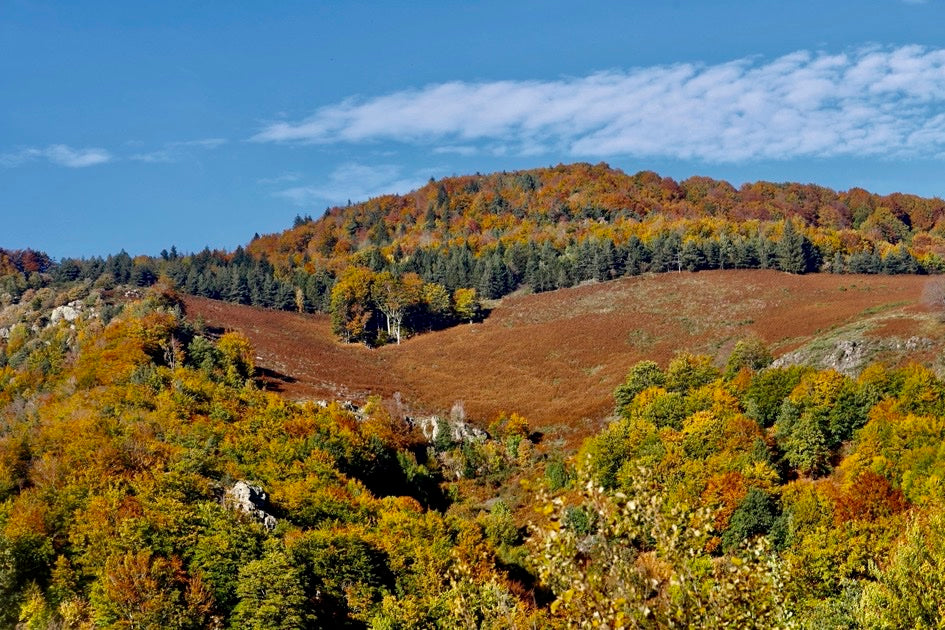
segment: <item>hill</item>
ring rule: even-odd
[[[857,188],[841,192],[812,184],[755,182],[736,188],[725,181],[695,176],[679,182],[648,170],[629,175],[602,163],[595,165],[581,163],[507,173],[447,177],[404,195],[385,195],[358,204],[331,208],[317,222],[300,216],[291,230],[254,239],[247,249],[252,255],[265,256],[278,267],[331,267],[341,258],[363,252],[362,262],[370,261],[372,246],[394,262],[421,249],[467,245],[477,255],[500,243],[549,242],[559,250],[571,243],[602,238],[620,246],[633,236],[648,244],[660,234],[675,233],[685,241],[758,236],[769,240],[778,238],[781,230],[771,230],[774,224],[792,221],[801,226],[821,253],[822,264],[832,263],[836,252],[846,258],[853,254],[876,250],[882,257],[895,245],[905,243],[916,258],[937,266],[945,247],[942,236],[945,201],[898,193],[883,196]],[[711,251],[716,260],[688,261],[695,266],[753,266],[744,261],[739,265],[737,252]]]
[[[187,294],[276,309],[331,314],[333,332],[343,340],[376,346],[477,318],[478,299],[495,300],[525,288],[535,293],[648,273],[738,269],[774,269],[793,273],[876,274],[892,275],[945,272],[945,201],[903,194],[877,195],[858,188],[840,192],[811,184],[757,182],[736,188],[723,181],[695,176],[679,182],[647,170],[630,176],[606,165],[573,164],[525,171],[444,178],[405,195],[388,195],[344,207],[331,208],[319,220],[298,216],[293,227],[283,233],[255,237],[246,248],[182,255],[173,247],[154,258],[117,255],[105,259],[65,260],[45,274],[57,281],[87,280],[107,285],[129,283],[146,287],[164,275]],[[0,289],[17,298],[29,286],[36,286],[43,273],[14,281],[2,279]]]
[[[273,386],[292,398],[350,398],[361,400],[374,393],[389,399],[399,391],[405,404],[417,410],[445,413],[459,400],[469,416],[484,426],[502,411],[521,413],[530,419],[533,427],[574,444],[594,431],[613,408],[612,391],[623,379],[629,366],[645,358],[665,363],[680,350],[712,354],[722,363],[738,339],[759,337],[778,355],[803,350],[805,362],[842,362],[846,341],[859,348],[855,362],[845,366],[854,371],[870,360],[936,362],[945,341],[945,327],[923,301],[923,292],[930,279],[922,276],[794,275],[771,271],[718,271],[648,275],[530,295],[504,297],[482,323],[454,327],[374,350],[333,340],[328,317],[279,312],[196,298],[186,298],[187,313],[217,327],[244,332],[256,347],[258,365],[273,372]]]
[[[41,627],[551,627],[914,627],[941,614],[945,560],[943,493],[945,282],[916,272],[939,272],[940,201],[774,184],[749,216],[751,191],[743,187],[726,206],[715,183],[698,204],[688,190],[704,179],[678,184],[685,194],[627,209],[637,191],[617,194],[628,181],[656,184],[646,172],[630,178],[604,166],[575,165],[513,174],[512,190],[526,190],[522,206],[511,193],[472,224],[469,213],[506,174],[430,182],[432,205],[409,195],[337,210],[236,251],[68,261],[53,264],[34,251],[5,252],[0,297],[0,626]],[[606,194],[617,195],[610,206],[580,205]],[[405,214],[372,214],[388,201]],[[489,316],[475,316],[477,290]],[[565,202],[546,192],[571,190]]]

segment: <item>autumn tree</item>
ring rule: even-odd
[[[757,371],[768,366],[773,360],[771,353],[762,341],[757,338],[748,338],[737,342],[726,364],[725,377],[732,378],[740,369],[746,368],[753,371]]]
[[[251,629],[299,630],[308,627],[305,595],[298,570],[291,562],[289,557],[279,544],[274,541],[262,558],[250,562],[240,569],[237,587],[238,602],[234,610],[233,622],[236,627]]]
[[[331,295],[330,312],[333,332],[347,342],[361,341],[366,339],[368,325],[373,317],[371,295],[374,276],[370,269],[363,267],[348,267],[341,275],[332,290]]]
[[[179,559],[154,557],[148,549],[110,557],[92,592],[92,603],[96,623],[110,627],[123,628],[200,628],[205,626],[212,608],[212,597],[199,578],[190,578],[184,573]]]
[[[382,271],[376,275],[371,284],[371,296],[378,309],[385,315],[388,337],[395,337],[399,345],[401,341],[402,326],[409,309],[421,301],[423,294],[423,281],[416,273],[410,273],[398,278],[388,271]]]
[[[457,317],[461,320],[465,320],[471,323],[479,316],[481,306],[479,301],[477,291],[473,288],[459,288],[454,293],[453,298],[454,310]]]
[[[556,597],[549,607],[553,616],[568,627],[721,627],[756,628],[781,627],[789,622],[789,613],[780,592],[785,576],[781,564],[771,556],[764,538],[721,558],[712,558],[707,552],[711,536],[712,512],[704,509],[693,510],[667,500],[652,472],[640,468],[624,492],[612,495],[582,474],[574,494],[552,499],[542,492],[539,499],[546,524],[533,526],[528,543],[540,580]],[[576,508],[585,515],[580,519],[569,518]]]

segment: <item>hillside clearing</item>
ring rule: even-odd
[[[501,410],[522,412],[546,437],[571,443],[596,429],[612,408],[611,393],[633,363],[648,357],[664,364],[676,353],[684,350],[715,355],[722,361],[738,339],[757,335],[769,345],[777,357],[845,328],[853,328],[867,337],[905,339],[921,334],[921,348],[899,343],[902,352],[884,351],[882,359],[896,363],[914,358],[927,361],[941,354],[945,327],[921,300],[928,276],[794,275],[771,271],[716,271],[648,275],[539,294],[509,296],[499,303],[486,320],[408,339],[402,344],[375,349],[343,344],[333,338],[327,316],[270,311],[191,297],[185,299],[189,316],[202,318],[209,326],[242,331],[256,346],[259,367],[271,372],[270,384],[291,398],[364,398],[374,393],[390,400],[399,391],[401,400],[413,411],[446,412],[459,400],[470,418],[484,424]]]

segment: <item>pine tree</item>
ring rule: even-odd
[[[815,266],[815,258],[812,245],[806,237],[797,231],[792,220],[787,220],[785,224],[783,234],[776,247],[776,257],[778,269],[789,273],[802,274],[813,270]]]
[[[643,242],[637,236],[632,236],[627,242],[623,249],[623,273],[628,276],[637,275],[643,272],[650,259],[649,251]]]
[[[234,269],[232,273],[231,279],[226,296],[227,301],[242,304],[250,304],[250,292],[246,276],[240,269]]]

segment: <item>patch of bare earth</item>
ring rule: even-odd
[[[696,273],[670,273],[624,279],[534,295],[507,297],[483,323],[468,324],[406,340],[403,344],[374,350],[334,341],[327,317],[269,311],[194,298],[185,300],[189,316],[201,316],[210,326],[243,331],[256,346],[259,366],[272,372],[272,384],[292,398],[366,397],[370,392],[388,398],[398,391],[411,409],[444,413],[457,401],[463,401],[467,415],[484,424],[501,410],[516,411],[529,418],[533,427],[570,444],[598,428],[612,408],[611,393],[635,362],[650,358],[664,364],[679,350],[708,353],[724,358],[739,338],[758,336],[779,354],[793,349],[828,331],[880,312],[890,313],[888,332],[901,336],[922,324],[922,335],[941,342],[945,328],[922,307],[922,291],[929,278],[918,276],[848,276],[823,274],[799,276],[770,271],[715,271]]]

